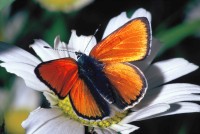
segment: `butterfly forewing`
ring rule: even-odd
[[[151,35],[151,30],[149,22],[147,18],[143,17],[139,17],[128,22],[120,28],[115,31],[108,36],[95,46],[90,53],[90,55],[100,61],[105,63],[122,62],[136,61],[145,58],[148,54],[150,50],[151,38],[150,33]]]
[[[52,90],[62,99],[66,97],[72,87],[77,80],[78,78],[78,66],[75,60],[74,60],[70,58],[62,58],[64,59],[59,59],[41,63],[36,67],[35,72],[38,78],[43,82]]]

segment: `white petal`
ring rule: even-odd
[[[152,116],[166,111],[171,107],[167,104],[163,104],[165,103],[161,104],[157,104],[152,106],[146,107],[138,111],[134,112],[133,112],[123,119],[120,123],[129,123],[133,121],[138,121],[148,119],[152,117]]]
[[[120,27],[125,24],[125,23],[129,21],[128,16],[127,18],[126,12],[122,12],[121,14],[117,16],[112,18],[109,22],[106,28],[102,38],[103,39],[113,32]]]
[[[120,27],[130,20],[131,20],[138,17],[148,17],[146,18],[150,21],[148,22],[151,22],[151,17],[150,13],[145,10],[146,9],[141,8],[137,10],[136,10],[134,14],[133,14],[131,18],[128,18],[125,12],[123,12],[119,15],[111,19],[108,24],[104,33],[102,39],[106,37]]]
[[[131,63],[135,65],[143,71],[147,69],[154,59],[161,47],[161,45],[160,41],[154,38],[153,37],[151,51],[149,56],[143,60],[134,62]]]
[[[67,44],[65,44],[65,43],[60,41],[60,36],[57,36],[54,41],[54,48],[59,50],[56,50],[59,55],[60,58],[69,57],[69,55],[67,49]]]
[[[8,72],[13,73],[22,78],[23,78],[27,86],[36,90],[44,92],[42,91],[48,91],[48,88],[41,82],[40,81],[36,76],[34,73],[34,71],[35,67],[27,64],[21,63],[8,62],[6,63],[1,63],[0,66],[5,67]]]
[[[48,44],[42,40],[38,39],[39,40],[35,40],[34,44],[33,44],[29,47],[32,47],[36,53],[42,60],[43,61],[47,61],[57,59],[59,58],[59,55],[56,50],[52,49],[52,47]],[[49,48],[44,48],[47,47]]]
[[[186,101],[200,101],[200,95],[195,95],[191,94],[181,95],[175,96],[171,94],[167,96],[166,97],[157,99],[153,101],[153,104],[162,103],[168,103],[169,104],[177,102]]]
[[[145,96],[142,100],[135,108],[139,109],[143,107],[159,103],[173,103],[179,101],[193,101],[198,100],[200,101],[198,96],[194,95],[189,95],[192,94],[200,93],[200,86],[196,85],[183,83],[184,84],[177,83],[175,84],[168,84],[154,89],[148,90]]]
[[[117,134],[117,132],[113,130],[109,129],[104,129],[98,128],[94,128],[94,131],[98,134]]]
[[[149,90],[149,93],[146,95],[151,95],[155,94],[160,95],[157,97],[161,97],[161,98],[165,96],[163,95],[172,94],[177,94],[174,96],[185,94],[200,93],[200,86],[192,84],[184,83],[172,83],[174,84],[169,84],[153,89]]]
[[[75,121],[70,119],[63,116],[59,116],[61,117],[54,118],[51,120],[50,120],[43,125],[37,130],[36,129],[35,134],[83,134],[85,133],[84,126],[81,124]]]
[[[52,106],[56,106],[54,105],[58,104],[58,100],[59,100],[57,96],[52,93],[48,92],[43,92],[43,94],[46,98],[50,104]]]
[[[113,124],[112,126],[111,124],[111,129],[115,130],[116,131],[121,133],[122,134],[128,134],[140,128],[138,127],[133,125],[127,124]]]
[[[55,109],[47,109],[39,108],[30,113],[29,117],[24,121],[23,120],[22,127],[26,129],[26,133],[28,134],[32,134],[33,133],[43,125],[47,122],[53,119],[62,115],[62,111],[58,109],[54,108]]]
[[[27,119],[22,123],[22,127],[26,129],[26,133],[29,134],[35,133],[36,134],[47,134],[52,133],[52,134],[56,133],[61,134],[84,134],[84,126],[79,123],[72,120],[64,116],[61,110],[56,108],[46,109],[39,108],[31,113]]]
[[[180,77],[194,71],[194,70],[198,69],[198,66],[188,62],[188,61],[182,58],[174,58],[169,60],[158,62],[150,66],[145,72],[146,77],[148,82],[149,88],[157,87],[158,86]]]
[[[170,109],[167,111],[163,113],[156,115],[157,117],[164,116],[179,114],[188,113],[200,112],[200,105],[194,103],[188,102],[178,102],[180,103],[176,103],[170,104]]]
[[[39,64],[40,62],[40,60],[36,58],[36,57],[24,50],[18,47],[14,46],[12,46],[8,44],[1,42],[0,43],[0,60],[4,62],[20,62],[28,64],[35,66]]]
[[[149,21],[150,23],[151,21],[151,14],[143,8],[138,8],[140,9],[137,9],[134,13],[131,18],[132,19],[140,17],[146,17]]]
[[[31,89],[26,86],[25,85],[24,81],[20,78],[16,78],[12,88],[13,88],[14,94],[14,98],[12,100],[12,108],[15,109],[26,109],[31,111],[35,109],[39,106],[41,99],[40,101],[40,96],[39,92],[36,91]],[[27,100],[29,100],[30,98],[31,97],[31,102],[30,100],[27,104]]]
[[[88,55],[92,48],[96,45],[96,41],[95,37],[91,36],[78,36],[76,35],[76,31],[74,30],[72,30],[71,38],[70,38],[68,46],[68,49],[73,51],[80,52],[84,53]],[[70,57],[74,58],[75,60],[76,58],[76,56],[74,52],[72,54],[70,51]]]

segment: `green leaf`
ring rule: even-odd
[[[168,49],[173,47],[179,44],[179,42],[186,38],[186,37],[190,36],[194,34],[200,30],[200,19],[198,20],[187,22],[185,22],[172,28],[168,30],[162,31],[160,33],[156,34],[156,38],[157,38],[164,44],[162,49],[161,49],[160,53],[162,53]]]
[[[65,40],[69,38],[69,32],[67,28],[67,24],[65,20],[64,22],[63,16],[60,15],[60,16],[55,17],[53,24],[50,27],[50,28],[45,31],[44,36],[45,41],[46,41],[50,44],[52,45],[55,38],[55,37],[59,35],[61,38],[62,41],[64,39]]]
[[[13,3],[15,0],[0,0],[0,10],[1,10],[6,7]]]

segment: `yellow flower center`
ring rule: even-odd
[[[86,120],[77,116],[73,109],[70,101],[68,96],[63,100],[59,100],[58,105],[64,112],[66,115],[67,116],[87,126],[95,127],[99,127],[104,128],[111,126],[112,124],[116,124],[120,122],[128,113],[128,111],[120,112],[116,112],[112,117],[101,120],[95,120],[97,121],[91,120]]]

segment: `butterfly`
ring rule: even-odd
[[[34,70],[37,77],[44,83],[61,99],[63,99],[68,96],[72,105],[73,109],[78,116],[84,119],[95,120],[102,119],[111,115],[110,105],[114,106],[117,110],[128,110],[138,103],[143,97],[147,88],[147,83],[144,75],[137,67],[127,62],[141,60],[147,57],[150,52],[151,40],[151,29],[149,21],[146,17],[138,17],[128,22],[109,35],[93,47],[89,55],[87,55],[81,52],[75,52],[78,59],[77,61],[69,57],[48,61],[40,64]]]

